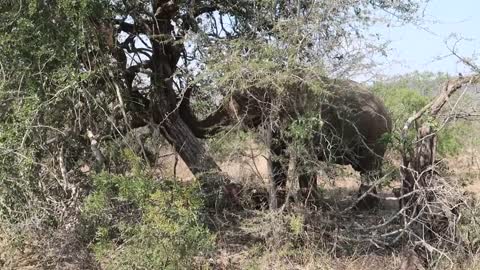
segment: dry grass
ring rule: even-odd
[[[75,270],[80,269],[84,270],[97,269],[97,265],[88,248],[78,237],[81,237],[80,232],[76,231],[74,224],[64,224],[67,226],[60,226],[54,231],[45,231],[38,228],[30,228],[27,226],[20,230],[18,225],[14,230],[8,226],[0,226],[0,269],[10,270],[33,270],[42,269]]]
[[[264,211],[243,211],[239,213],[224,213],[222,220],[217,222],[216,230],[218,235],[217,252],[214,258],[214,269],[365,269],[399,269],[411,254],[411,250],[401,240],[394,245],[386,244],[388,237],[378,237],[401,227],[400,218],[393,218],[398,210],[398,202],[390,200],[383,200],[379,208],[373,211],[362,212],[353,210],[344,212],[352,203],[360,182],[357,174],[350,169],[344,167],[336,170],[334,176],[325,174],[319,180],[323,189],[324,203],[320,208],[310,209],[292,206],[285,208],[281,214]],[[463,155],[447,160],[450,180],[456,182],[468,181],[464,188],[479,195],[480,188],[480,167],[473,165],[477,158],[468,151]],[[480,269],[480,255],[475,252],[467,254],[454,250],[450,253],[443,254],[448,258],[439,259],[432,269],[450,269],[469,270]],[[251,187],[253,182],[260,187],[264,184],[259,175],[263,175],[252,170],[250,174],[245,174],[250,168],[263,168],[251,160],[245,159],[237,163],[229,161],[230,166],[235,169],[228,170],[233,178]],[[399,185],[399,181],[394,181],[379,193],[383,197],[392,197],[391,188]],[[301,220],[301,229],[291,228]],[[468,228],[471,233],[480,229]],[[389,221],[387,225],[382,225]],[[480,243],[480,233],[478,239]],[[241,169],[236,168],[245,166]]]
[[[235,217],[236,222],[223,222],[230,225],[219,229],[218,234],[217,253],[215,259],[215,269],[376,269],[398,269],[402,260],[402,254],[394,251],[390,253],[384,250],[376,248],[360,239],[354,239],[353,232],[341,231],[339,227],[332,223],[328,224],[325,220],[317,225],[312,223],[320,222],[320,215],[312,217],[286,213],[278,214],[269,212],[253,211],[247,215]],[[302,221],[301,229],[296,228],[298,220]],[[346,226],[356,226],[352,223]]]
[[[358,270],[377,269],[398,270],[411,252],[400,243],[392,246],[383,244],[379,235],[393,231],[402,224],[395,219],[386,226],[379,226],[396,214],[399,205],[394,201],[383,201],[379,208],[372,211],[345,210],[353,203],[359,183],[358,175],[347,167],[339,167],[332,173],[324,173],[320,179],[320,185],[323,189],[324,204],[317,208],[306,208],[295,205],[289,205],[280,213],[263,210],[226,211],[218,214],[211,220],[212,229],[217,235],[216,252],[209,260],[211,269],[321,269]],[[75,232],[67,230],[60,230],[56,233],[48,235],[22,233],[18,234],[4,228],[0,235],[0,269],[94,269],[95,265],[83,247],[76,247]],[[265,183],[266,167],[262,154],[254,147],[246,150],[242,158],[237,157],[222,163],[222,168],[233,179],[249,187],[263,187]],[[480,196],[480,169],[475,152],[467,152],[461,156],[448,160],[448,166],[455,181],[465,181],[464,189]],[[470,270],[480,269],[480,254],[474,251],[469,254],[448,254],[452,261],[442,260],[434,269],[447,269]],[[160,174],[165,175],[173,175],[175,158],[170,149],[164,148]],[[480,230],[477,223],[473,222],[465,225],[473,246],[480,242]],[[191,174],[180,159],[175,170],[177,176],[191,180]],[[386,188],[379,194],[384,197],[392,196],[390,188]],[[476,206],[473,215],[480,213],[480,207]],[[471,233],[478,231],[477,236]]]
[[[382,230],[363,230],[368,226],[374,226],[379,224],[391,214],[391,210],[386,210],[358,213],[351,212],[343,216],[327,211],[315,211],[303,209],[291,209],[282,213],[275,213],[267,211],[244,211],[238,214],[232,213],[223,213],[221,221],[217,219],[217,251],[212,260],[212,269],[333,269],[350,269],[355,270],[372,269],[398,270],[405,261],[412,251],[400,244],[393,246],[384,246],[371,240],[376,238],[373,234],[378,233]],[[461,254],[453,251],[449,254],[445,254],[450,258],[440,260],[432,269],[472,270],[480,269],[480,254]],[[392,224],[390,228],[383,228],[389,232],[396,224]]]

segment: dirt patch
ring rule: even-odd
[[[225,161],[219,162],[220,169],[236,182],[244,182],[247,180],[251,180],[256,181],[266,179],[268,174],[267,171],[267,163],[264,152],[259,151],[255,144],[246,149],[243,155],[235,157]],[[177,155],[172,147],[167,145],[160,146],[156,167],[157,175],[165,177],[171,177],[175,176],[185,181],[191,181],[194,177],[185,162]]]

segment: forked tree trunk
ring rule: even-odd
[[[193,134],[192,130],[180,115],[177,103],[179,99],[173,87],[173,76],[184,45],[172,35],[173,29],[172,21],[178,14],[178,7],[174,1],[166,0],[151,1],[155,17],[153,21],[142,21],[139,17],[137,21],[151,38],[153,52],[148,67],[152,69],[151,79],[152,91],[149,101],[149,108],[145,109],[140,106],[133,109],[129,108],[132,119],[129,124],[130,127],[138,127],[148,125],[156,125],[160,132],[174,148],[200,183],[204,191],[210,194],[214,191],[219,191],[225,180],[218,165],[208,153],[203,143]],[[99,22],[92,18],[92,22],[96,25],[99,35],[114,58],[124,67],[126,60],[123,50],[116,47],[114,40],[114,26]],[[128,90],[132,91],[132,77],[126,81]]]
[[[152,80],[153,92],[151,106],[151,112],[154,123],[158,123],[161,133],[166,139],[175,149],[191,171],[200,182],[204,191],[209,194],[218,190],[223,183],[223,178],[219,167],[213,159],[208,153],[203,143],[195,137],[191,130],[180,116],[177,103],[178,98],[173,87],[173,77],[180,54],[183,48],[183,44],[179,43],[172,35],[173,31],[173,26],[171,22],[178,12],[178,8],[173,1],[158,0],[154,6],[156,22],[153,26],[153,33],[156,38],[152,40],[153,53],[152,58]]]

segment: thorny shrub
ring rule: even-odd
[[[168,180],[157,181],[145,175],[135,174],[128,176],[103,173],[94,177],[94,192],[87,197],[84,204],[82,217],[87,233],[94,239],[93,250],[99,262],[107,269],[187,269],[195,266],[196,262],[195,257],[209,252],[213,243],[213,236],[204,226],[199,215],[202,205],[198,187],[194,185],[183,186],[174,181]]]

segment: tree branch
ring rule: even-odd
[[[480,82],[480,75],[472,75],[474,76],[461,77],[447,82],[442,90],[441,94],[435,99],[430,102],[408,119],[405,124],[402,130],[402,139],[406,139],[406,137],[408,130],[414,121],[418,120],[421,116],[422,117],[429,109],[432,116],[437,116],[437,115],[443,106],[448,100],[450,96],[458,90],[466,85]]]

